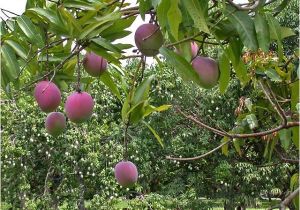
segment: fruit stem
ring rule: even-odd
[[[80,57],[79,44],[77,44],[77,52],[78,50],[77,55],[77,81],[76,90],[79,94],[81,92],[80,85],[80,77],[81,79],[80,70]]]
[[[123,156],[123,160],[126,161],[128,158],[128,147],[127,136],[129,124],[129,118],[125,125],[124,136],[124,148],[123,152],[124,152]]]

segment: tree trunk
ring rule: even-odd
[[[224,210],[231,210],[235,209],[235,206],[233,201],[231,200],[227,200],[229,201],[225,201],[224,204]]]
[[[25,210],[26,209],[25,198],[25,193],[24,192],[20,192],[20,208],[21,210]]]
[[[239,205],[236,209],[237,210],[246,210],[246,208],[244,204]]]
[[[52,196],[52,206],[53,210],[59,210],[58,205],[59,207],[59,202],[56,196],[55,195],[54,193]]]
[[[85,210],[84,196],[85,190],[84,181],[80,174],[77,174],[77,178],[79,182],[79,197],[78,202],[77,206],[78,204],[78,209],[81,210]]]

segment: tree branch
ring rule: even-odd
[[[282,210],[286,209],[286,208],[291,201],[299,194],[299,187],[288,196],[284,199],[285,200],[281,202],[280,206],[280,210]]]
[[[43,50],[48,49],[52,47],[56,46],[69,39],[67,38],[63,38],[65,39],[57,40],[52,42],[47,45],[46,45],[42,48],[36,51],[34,55],[26,61],[26,62],[22,68],[21,68],[19,73],[17,79],[21,76],[22,73],[28,65],[37,55],[43,51]]]
[[[287,123],[287,119],[283,109],[281,107],[276,99],[276,97],[268,84],[264,85],[262,81],[260,81],[260,86],[261,86],[264,93],[269,101],[272,105],[273,107],[277,112],[280,117],[281,117],[282,121],[282,125],[285,126]],[[273,97],[273,101],[272,99]]]
[[[278,150],[279,149],[274,148],[275,152],[277,153],[279,157],[283,162],[292,163],[299,163],[300,161],[295,159],[289,159],[283,156]]]
[[[56,68],[37,79],[27,84],[19,90],[19,92],[29,87],[39,81],[47,77],[53,73],[57,72],[56,71],[61,69],[66,62],[76,55],[87,46],[84,45],[82,46],[77,50],[76,50],[72,53],[60,63],[56,66]]]
[[[129,55],[127,56],[123,56],[118,59],[123,59],[136,58],[140,58],[143,56],[141,55]]]
[[[166,159],[171,160],[186,161],[191,161],[200,159],[209,155],[223,147],[225,145],[231,142],[234,139],[231,139],[221,144],[217,147],[213,149],[206,153],[199,156],[187,158],[183,158],[177,157],[166,156]]]
[[[9,18],[11,17],[7,15],[6,12],[12,14],[16,16],[20,16],[20,15],[6,9],[2,8],[0,8],[0,9],[4,15],[8,17]]]
[[[225,136],[229,138],[242,138],[259,137],[264,136],[270,134],[286,128],[295,127],[300,125],[300,122],[297,121],[293,122],[289,122],[285,125],[281,125],[272,129],[264,131],[254,133],[242,134],[231,134],[212,127],[204,123],[192,116],[186,114],[177,107],[176,110],[178,112],[186,118],[192,121],[200,127],[203,127],[211,131],[216,134],[224,137]]]

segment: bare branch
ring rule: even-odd
[[[285,207],[287,207],[290,202],[297,196],[299,195],[299,187],[288,196],[284,199],[280,205],[281,209],[285,209]]]
[[[277,112],[280,117],[281,117],[282,121],[282,125],[285,126],[287,123],[287,119],[283,109],[281,107],[276,99],[276,97],[268,84],[264,85],[262,81],[259,82],[261,86],[264,93],[269,101]],[[272,99],[273,97],[273,101]]]
[[[66,62],[76,55],[87,46],[84,45],[82,46],[77,50],[76,50],[67,57],[60,63],[56,66],[56,68],[37,79],[29,83],[28,83],[23,87],[19,90],[19,92],[25,89],[26,89],[37,82],[47,77],[53,73],[57,72],[56,71],[61,69]]]
[[[141,55],[129,55],[127,56],[123,56],[118,59],[123,59],[136,58],[140,58],[143,56]]]
[[[186,161],[191,161],[200,159],[205,157],[209,155],[223,147],[225,145],[231,142],[233,140],[231,139],[221,144],[217,147],[213,149],[206,153],[199,156],[187,158],[183,158],[177,157],[166,156],[166,159],[171,160]]]
[[[300,161],[295,159],[290,159],[283,156],[278,150],[278,149],[275,148],[275,152],[277,153],[279,157],[283,162],[292,163],[299,163]]]
[[[0,9],[4,15],[8,17],[9,18],[11,17],[7,15],[6,12],[16,16],[20,16],[20,15],[6,9],[2,8],[0,8]]]
[[[177,107],[176,110],[178,112],[186,118],[192,121],[200,127],[203,127],[211,131],[216,134],[221,136],[225,136],[229,138],[242,138],[259,137],[264,136],[270,134],[286,128],[295,127],[300,125],[300,122],[298,121],[293,122],[289,122],[284,125],[281,125],[272,129],[264,131],[254,133],[242,134],[231,134],[212,127],[204,123],[192,116],[186,114]]]
[[[53,173],[53,168],[51,165],[48,169],[45,179],[44,184],[44,190],[43,195],[44,197],[47,193],[48,195],[49,190],[48,183],[49,176]]]
[[[175,108],[177,112],[178,112],[186,118],[189,119],[198,125],[200,125],[200,126],[205,128],[221,136],[226,136],[230,138],[231,138],[230,134],[226,132],[224,132],[222,131],[207,125],[208,124],[206,124],[195,118],[193,116],[187,115],[177,107]]]
[[[65,39],[57,40],[52,42],[47,45],[46,45],[42,48],[36,51],[34,55],[26,61],[25,65],[21,67],[17,80],[21,75],[22,73],[28,65],[37,55],[43,51],[43,50],[48,49],[52,47],[56,46],[69,39],[67,38],[63,38]]]

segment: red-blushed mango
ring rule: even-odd
[[[53,82],[45,81],[40,81],[36,86],[34,90],[34,96],[38,104],[42,111],[47,112],[47,113],[50,112],[54,111],[59,105],[61,101],[61,93],[59,89]]]
[[[60,135],[65,130],[66,126],[66,119],[63,113],[59,112],[52,112],[50,113],[49,113],[45,121],[45,127],[48,133],[54,137],[56,137]]]
[[[89,119],[91,116],[93,112],[94,103],[93,99],[89,93],[85,92],[75,92],[73,93],[67,97],[67,99],[65,103],[65,111],[67,116],[70,120],[71,121],[75,123],[81,123]]]
[[[163,42],[163,36],[159,27],[159,26],[153,24],[147,23],[149,24],[144,24],[138,27],[135,33],[135,42],[137,47],[142,54],[146,56],[154,56],[158,54],[159,52],[159,48],[162,46]]]
[[[203,88],[209,89],[213,87],[217,84],[219,77],[219,71],[217,62],[213,59],[211,58],[199,56],[198,56],[194,58],[192,62],[192,66],[199,76],[201,83]]]
[[[177,53],[177,54],[185,57],[189,62],[194,58],[197,56],[198,50],[199,48],[196,42],[190,42],[190,46],[186,45],[186,43],[182,43],[182,44],[175,48],[175,53]],[[183,48],[187,47],[186,48],[186,49]],[[185,51],[186,55],[184,53]]]
[[[134,185],[137,181],[138,177],[138,171],[136,166],[130,161],[122,161],[118,163],[117,163],[114,169],[115,178],[120,185],[124,187],[130,187]]]
[[[83,65],[85,69],[88,74],[94,77],[99,77],[105,70],[106,72],[107,66],[107,60],[99,56],[92,52],[87,52],[83,60]]]
[[[191,42],[191,50],[192,58],[195,58],[197,55],[199,48],[196,42]]]

